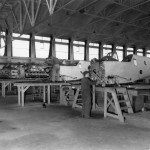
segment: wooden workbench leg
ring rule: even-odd
[[[45,97],[45,92],[46,94],[45,90],[45,86],[43,86],[43,103],[45,103],[46,102]]]
[[[24,107],[24,90],[22,85],[21,88],[21,106]]]
[[[21,98],[20,100],[21,96],[20,86],[18,86],[18,104],[20,107],[21,103]]]
[[[108,116],[107,115],[107,92],[105,90],[104,95],[104,117]]]
[[[2,84],[2,95],[3,97],[3,92],[4,88],[3,90],[4,84],[3,82]]]
[[[92,109],[95,110],[96,110],[95,95],[95,85],[93,85],[92,88],[92,98],[93,104]]]
[[[11,82],[10,84],[9,82],[8,87],[9,92],[11,92],[12,87],[11,86]]]
[[[2,96],[5,97],[5,83],[2,83]]]
[[[66,101],[62,98],[63,96],[62,86],[60,84],[60,98],[59,96],[60,100],[60,104],[64,104],[63,100],[64,101]]]
[[[49,105],[50,103],[50,85],[48,85],[47,89],[48,87],[47,91],[48,103]]]

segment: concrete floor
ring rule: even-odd
[[[112,118],[108,118],[104,119],[102,112],[92,112],[92,117],[89,119],[85,119],[81,118],[81,114],[80,110],[74,110],[70,107],[62,106],[57,105],[59,104],[53,104],[43,109],[41,103],[37,102],[26,102],[25,106],[26,107],[22,108],[17,105],[17,97],[9,97],[5,98],[0,97],[0,150],[150,150],[150,112],[137,113],[131,116],[128,116],[125,124],[123,124],[117,120]]]

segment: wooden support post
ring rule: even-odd
[[[47,90],[48,103],[49,105],[50,103],[50,93],[51,95],[50,89],[50,85],[48,85]]]
[[[24,107],[24,93],[23,86],[21,86],[21,106]]]
[[[17,86],[18,90],[18,104],[20,107],[21,103],[21,87],[19,86]]]
[[[118,100],[116,93],[115,88],[105,88],[105,94],[104,101],[105,99],[104,104],[104,117],[108,117],[107,116],[119,119],[120,121],[124,123],[124,117],[121,110]],[[108,110],[111,105],[114,110],[116,114],[109,112],[109,110]],[[108,93],[111,94],[112,98],[111,96],[111,100],[108,96]]]
[[[45,86],[43,86],[43,103],[47,102],[46,101],[45,92]]]
[[[77,105],[78,96],[81,88],[81,86],[78,86],[77,89],[76,94],[75,94],[73,103],[72,108],[78,107],[82,108],[82,107]]]

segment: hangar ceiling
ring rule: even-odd
[[[26,34],[35,33],[35,35],[48,36],[54,35],[57,38],[62,38],[66,39],[71,38],[75,40],[83,41],[88,40],[91,42],[98,42],[100,41],[108,44],[112,44],[132,46],[136,46],[140,48],[150,48],[150,0],[0,0],[0,30],[5,32],[6,28],[10,33],[14,32],[22,34]]]

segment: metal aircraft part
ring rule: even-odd
[[[62,79],[62,80],[66,81],[71,80],[78,80],[82,78],[83,78],[83,74],[80,72],[88,71],[88,67],[90,64],[90,62],[88,61],[79,61],[76,65],[70,66],[72,65],[68,66],[65,65],[61,66],[60,67],[60,75]]]
[[[49,73],[51,69],[51,68],[47,66],[37,65],[28,65],[30,66],[26,67],[25,72],[25,77],[28,78],[48,78],[50,73]]]
[[[0,65],[0,79],[13,79],[30,78],[49,78],[50,76],[50,72],[52,69],[52,67],[47,64],[28,64],[12,63],[8,63],[10,64],[6,64]]]
[[[118,61],[102,61],[91,63],[91,70],[92,78],[93,80],[97,80],[97,83],[102,85],[109,84],[119,84],[132,83],[136,81],[147,77],[150,76],[150,58],[142,56],[132,55],[128,55],[124,60],[120,62]]]

